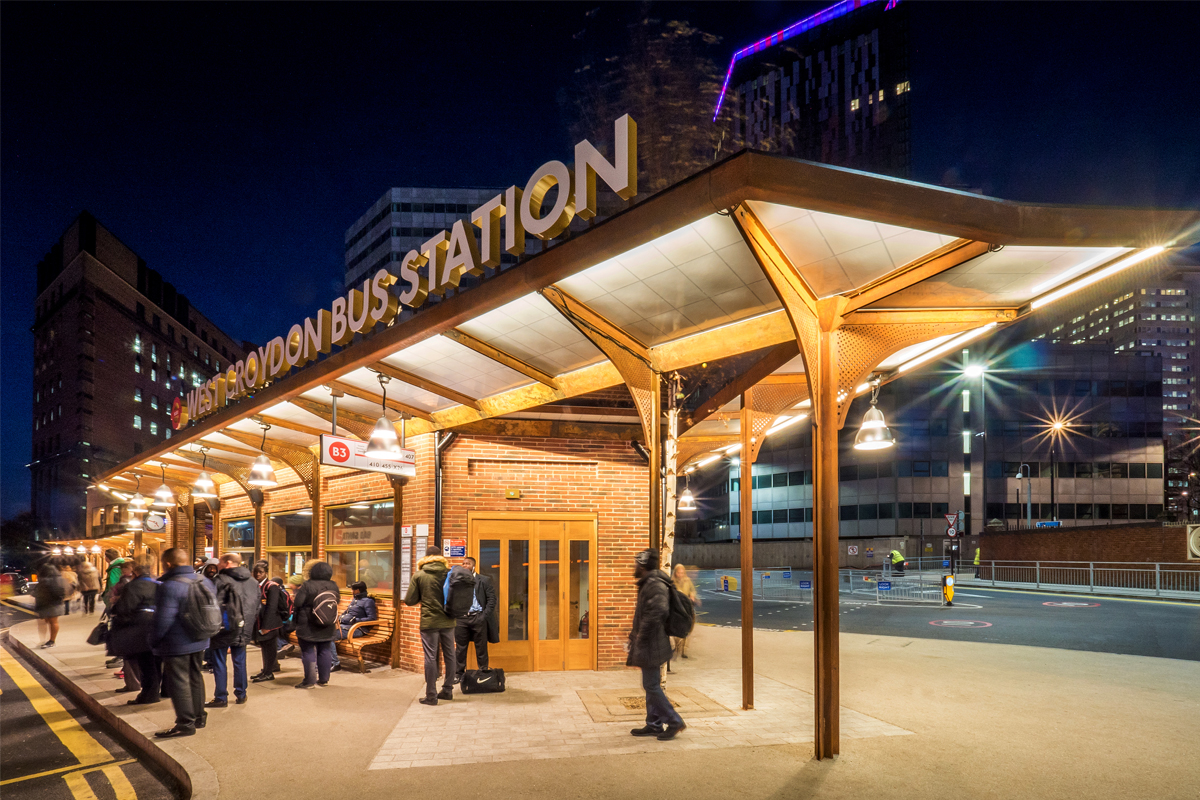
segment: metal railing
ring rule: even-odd
[[[1028,588],[1051,589],[1098,594],[1146,596],[1200,600],[1200,569],[1181,564],[1165,563],[1077,562],[1050,561],[989,561],[980,562],[976,574],[975,565],[959,562],[959,580],[964,583],[981,584],[1004,588]]]

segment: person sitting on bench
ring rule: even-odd
[[[354,598],[339,619],[339,627],[338,640],[349,638],[350,628],[357,623],[378,620],[378,612],[375,600],[368,595],[365,582],[360,581],[350,584]],[[337,671],[342,667],[335,647],[332,670]],[[354,632],[354,639],[367,635],[367,630],[360,628]]]

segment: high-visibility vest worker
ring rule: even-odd
[[[891,561],[892,565],[896,565],[902,563],[904,560],[904,556],[897,550],[892,550],[890,556]]]
[[[977,548],[974,559],[974,566],[980,566],[980,548]]]

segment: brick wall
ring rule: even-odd
[[[600,669],[624,666],[624,646],[630,625],[637,590],[632,580],[633,555],[647,545],[646,470],[644,463],[625,442],[460,436],[443,455],[443,536],[467,538],[469,512],[592,513],[597,516],[597,593],[591,618],[597,641]],[[406,444],[417,451],[418,474],[403,489],[402,525],[428,524],[431,545],[434,533],[434,503],[433,436],[411,437]],[[391,500],[393,488],[385,476],[330,467],[321,467],[321,508],[359,502]],[[262,518],[310,506],[309,492],[291,469],[276,469],[279,486],[266,492]],[[401,668],[419,672],[422,667],[418,609],[400,606],[397,627]],[[254,507],[236,484],[223,485],[220,521],[254,516]],[[325,557],[326,521],[324,512],[314,513],[314,540],[317,557]],[[380,614],[393,614],[395,608],[389,595],[375,594]],[[375,645],[365,651],[373,660],[391,660],[387,647]],[[505,500],[506,488],[521,488],[521,499]],[[265,545],[260,536],[257,549],[261,557]],[[221,530],[213,531],[220,551]]]
[[[1147,525],[1107,526],[998,532],[985,532],[981,538],[981,557],[985,560],[1120,562],[1187,562],[1186,543],[1187,527],[1162,527],[1156,524]]]

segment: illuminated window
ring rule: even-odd
[[[852,100],[851,99],[850,108],[851,111],[855,111],[859,110],[860,106],[860,99],[856,98]]]
[[[135,356],[134,369],[135,373],[140,374],[142,370],[141,367],[140,358]]]
[[[156,395],[152,395],[150,399],[150,407],[156,411],[159,407],[158,399]]]
[[[141,353],[142,349],[142,344],[140,334],[135,334],[133,346],[134,353]]]
[[[884,92],[885,91],[881,90],[878,93],[878,100],[881,101],[884,99]]]
[[[151,362],[157,364],[157,350],[156,343],[152,343],[151,350]]]
[[[150,424],[150,431],[152,435],[157,435],[158,431],[158,427],[157,422],[152,421]]]
[[[906,93],[910,90],[910,81],[905,81],[897,84],[896,89],[896,94],[898,95]]]
[[[142,402],[142,393],[140,388],[134,388],[134,398],[135,402]]]
[[[133,427],[138,430],[142,430],[142,419],[140,415],[134,415],[133,422]]]
[[[156,382],[157,380],[157,370],[153,368],[150,371],[150,377],[151,381]]]

